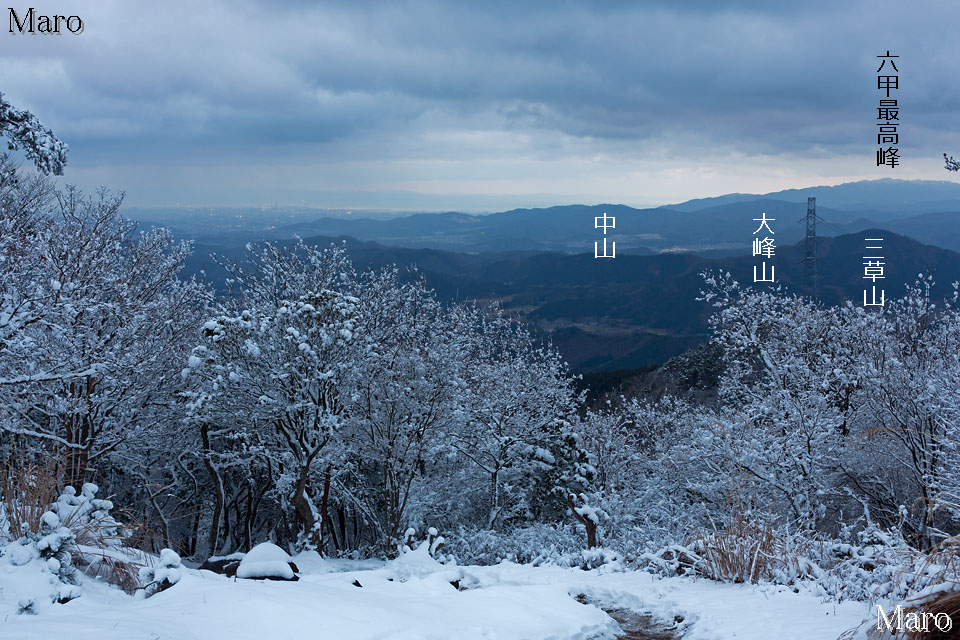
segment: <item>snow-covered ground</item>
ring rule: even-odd
[[[867,616],[867,605],[860,603],[827,604],[812,595],[780,587],[754,587],[680,578],[660,579],[642,572],[585,571],[552,567],[534,567],[505,563],[490,567],[438,565],[425,554],[414,552],[390,563],[353,563],[303,555],[294,558],[303,576],[298,582],[236,580],[205,571],[184,570],[182,579],[173,587],[148,599],[135,599],[115,589],[87,579],[83,596],[66,604],[50,606],[36,615],[17,615],[17,583],[12,574],[0,577],[0,639],[9,640],[68,638],[79,640],[152,640],[312,638],[415,640],[599,639],[616,637],[618,625],[597,606],[579,603],[574,597],[583,593],[592,602],[650,612],[672,623],[676,615],[683,618],[678,630],[685,640],[731,639],[742,640],[832,640]],[[459,581],[460,591],[449,583]]]

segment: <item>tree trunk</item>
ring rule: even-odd
[[[491,504],[487,520],[487,528],[492,529],[496,529],[495,524],[500,512],[500,497],[499,468],[497,466],[491,473]]]
[[[338,550],[344,550],[348,548],[349,542],[347,535],[347,521],[345,507],[341,506],[337,510],[340,534],[339,538],[340,542]]]
[[[323,555],[323,537],[324,525],[328,523],[328,507],[331,479],[331,473],[332,465],[328,465],[325,474],[321,508],[320,517],[321,517],[319,531],[320,544],[318,546],[318,551]]]
[[[221,518],[225,505],[223,482],[215,466],[210,460],[209,425],[203,424],[200,429],[203,451],[202,459],[215,488],[214,496],[215,500],[212,518],[208,551],[208,556],[215,556],[219,535]]]
[[[306,540],[312,546],[318,549],[322,543],[320,531],[315,527],[317,523],[311,503],[306,493],[309,480],[309,465],[302,468],[295,486],[292,502]]]
[[[594,548],[598,546],[597,525],[593,520],[578,513],[574,502],[573,495],[568,495],[568,502],[570,509],[577,521],[581,523],[586,528],[587,544],[588,548]]]

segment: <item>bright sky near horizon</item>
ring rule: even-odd
[[[763,192],[873,178],[957,179],[943,170],[942,152],[960,153],[960,46],[955,34],[960,5],[923,0],[916,2],[708,2],[431,2],[187,1],[54,0],[35,7],[40,14],[78,14],[84,21],[83,33],[52,36],[0,33],[0,90],[13,105],[31,110],[72,147],[64,181],[125,190],[132,206],[300,205],[322,207],[480,211],[554,204],[612,202],[645,206],[733,192]],[[898,57],[901,167],[876,167],[878,57],[888,50]]]

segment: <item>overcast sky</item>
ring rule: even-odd
[[[71,147],[65,181],[127,190],[127,203],[133,206],[274,204],[362,208],[491,210],[555,204],[613,202],[643,206],[731,192],[759,192],[871,178],[956,179],[942,169],[942,152],[960,152],[960,4],[941,2],[728,2],[683,0],[656,2],[341,2],[156,2],[59,0],[34,4],[39,13],[78,14],[86,23],[83,34],[54,37],[0,33],[0,90],[12,104],[33,111]],[[876,167],[877,56],[888,50],[898,56],[902,167]]]

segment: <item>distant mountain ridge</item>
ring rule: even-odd
[[[616,228],[608,230],[607,241],[616,242],[618,254],[646,254],[668,251],[683,251],[716,255],[735,255],[748,249],[755,228],[753,220],[767,212],[780,245],[797,242],[803,237],[807,195],[816,196],[818,215],[826,222],[818,226],[819,236],[834,236],[880,226],[949,250],[960,250],[960,184],[946,181],[909,181],[885,179],[774,192],[769,194],[731,194],[655,208],[639,209],[620,204],[566,205],[536,209],[519,209],[482,215],[453,212],[416,214],[376,219],[339,214],[307,220],[308,211],[291,212],[240,210],[232,217],[228,211],[198,211],[194,220],[180,212],[172,224],[178,235],[206,245],[239,246],[251,240],[280,240],[300,236],[347,236],[391,246],[440,249],[466,253],[509,251],[554,251],[570,253],[589,252],[604,236],[594,225],[595,218],[605,213],[616,219]]]
[[[548,334],[575,370],[591,370],[637,368],[661,362],[705,341],[709,335],[707,321],[714,308],[696,299],[704,285],[700,273],[720,269],[732,273],[741,283],[750,283],[756,259],[749,254],[715,259],[680,253],[664,253],[645,256],[619,255],[613,260],[595,259],[591,253],[567,254],[556,252],[509,251],[471,254],[429,249],[392,247],[350,238],[314,237],[306,240],[313,244],[346,243],[348,253],[357,268],[415,265],[417,270],[406,277],[421,277],[445,300],[501,301],[505,308]],[[866,229],[865,233],[820,239],[818,250],[821,301],[829,305],[849,300],[862,304],[864,237],[884,237],[885,281],[877,281],[889,300],[900,296],[917,275],[932,272],[938,284],[935,294],[941,298],[953,292],[949,284],[960,279],[960,253],[926,245],[884,229]],[[779,283],[791,290],[801,291],[803,246],[781,244],[773,258]],[[206,256],[211,248],[199,244],[187,268],[187,276],[205,267],[214,282],[223,276]],[[237,258],[239,247],[226,251],[227,258]]]
[[[666,207],[677,210],[692,211],[718,205],[762,199],[801,203],[805,203],[808,197],[816,197],[833,208],[851,212],[864,211],[892,214],[896,217],[902,217],[907,210],[912,215],[953,210],[960,211],[960,183],[944,180],[940,181],[926,180],[904,180],[885,178],[884,179],[859,181],[830,186],[818,186],[783,190],[764,194],[752,194],[734,193],[711,198],[695,199]]]
[[[592,251],[605,235],[593,226],[595,218],[606,214],[615,218],[617,228],[608,230],[607,239],[616,243],[619,253],[651,253],[669,251],[740,253],[749,249],[758,220],[765,212],[780,244],[795,243],[805,235],[806,203],[759,198],[740,202],[730,202],[688,211],[667,208],[636,209],[623,205],[569,205],[544,209],[518,210],[480,216],[453,213],[416,215],[387,221],[324,219],[284,227],[275,237],[298,235],[348,236],[389,245],[476,253],[494,251],[528,250],[573,253]],[[960,251],[960,202],[955,211],[942,211],[881,220],[871,216],[874,212],[854,212],[833,208],[818,197],[817,215],[827,223],[818,226],[818,235],[831,236],[882,226],[942,248]]]
[[[669,251],[739,253],[752,239],[754,221],[764,213],[778,221],[773,227],[782,243],[794,243],[804,236],[807,196],[817,197],[817,214],[828,223],[819,225],[818,234],[826,236],[858,232],[868,228],[881,226],[944,248],[960,251],[960,183],[945,181],[909,181],[886,179],[788,190],[765,194],[730,194],[656,208],[638,209],[621,204],[567,205],[538,209],[517,209],[482,216],[458,213],[420,214],[384,221],[336,218],[323,218],[278,229],[282,233],[345,235],[392,245],[470,252],[517,250],[545,250],[572,253],[590,251],[603,234],[593,226],[596,217],[605,214],[616,218],[616,229],[608,230],[608,240],[617,242],[618,251],[643,253]]]

